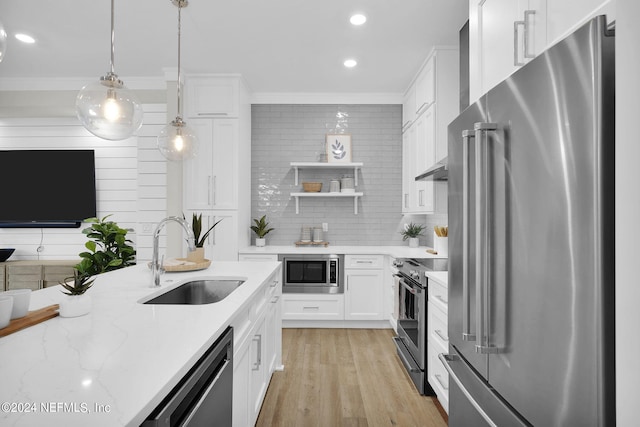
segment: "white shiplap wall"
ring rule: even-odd
[[[151,232],[157,222],[166,216],[166,162],[156,147],[156,136],[165,124],[167,115],[165,104],[144,104],[145,113],[142,127],[135,136],[123,141],[107,141],[94,136],[84,129],[76,118],[16,118],[0,119],[0,149],[95,149],[96,164],[97,213],[99,217],[112,214],[110,218],[120,226],[131,230],[127,235],[135,244],[139,262],[151,259]],[[26,228],[22,229],[0,228],[0,247],[17,248],[10,260],[28,260],[77,259],[87,239],[81,231],[88,224],[82,224],[81,228],[64,229],[46,228]],[[13,179],[24,179],[27,177],[13,177]],[[166,245],[163,238],[160,246]],[[5,181],[5,185],[10,185],[10,181]]]

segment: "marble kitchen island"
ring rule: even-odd
[[[238,322],[242,326],[234,329],[235,341],[251,320],[243,318],[255,310],[250,304],[267,299],[268,280],[280,279],[278,262],[214,262],[208,269],[191,272],[167,273],[161,276],[161,288],[151,288],[151,274],[146,264],[130,267],[99,275],[89,292],[93,303],[91,314],[75,318],[54,318],[0,339],[0,426],[24,426],[46,425],[53,426],[139,426],[231,323]],[[203,305],[156,305],[139,303],[153,295],[162,293],[187,281],[206,278],[236,278],[247,280],[221,302]],[[61,293],[61,285],[32,292],[30,311],[57,303],[67,296]]]

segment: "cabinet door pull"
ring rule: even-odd
[[[226,116],[229,114],[225,112],[200,112],[196,114],[199,116]]]
[[[524,58],[534,58],[535,54],[529,52],[530,43],[529,43],[531,35],[530,26],[530,19],[533,14],[534,16],[536,12],[533,10],[526,10],[524,13],[524,54],[523,52]]]
[[[215,207],[216,203],[217,187],[217,176],[214,175],[213,178],[213,204]]]
[[[525,62],[521,62],[519,59],[519,42],[518,37],[519,33],[518,29],[522,26],[524,29],[525,27],[525,21],[515,21],[514,24],[514,66],[523,66]]]
[[[258,342],[257,343],[256,362],[253,365],[255,366],[251,369],[255,371],[256,371],[260,369],[262,353],[262,335],[260,334],[255,334],[253,340],[254,342]]]
[[[429,102],[424,102],[416,111],[416,116],[420,115],[430,104]]]

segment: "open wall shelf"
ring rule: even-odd
[[[362,162],[339,163],[317,162],[291,162],[290,165],[295,171],[295,185],[299,185],[299,169],[349,169],[353,170],[354,176],[354,183],[356,187],[358,184],[358,170],[362,168],[363,164]],[[349,197],[354,199],[354,214],[358,214],[358,198],[363,196],[363,192],[292,192],[290,196],[295,198],[296,208],[296,214],[299,214],[299,200],[301,197],[322,198],[327,197],[340,198]]]

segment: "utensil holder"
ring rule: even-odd
[[[448,237],[439,237],[434,231],[434,250],[440,255],[448,255]]]

